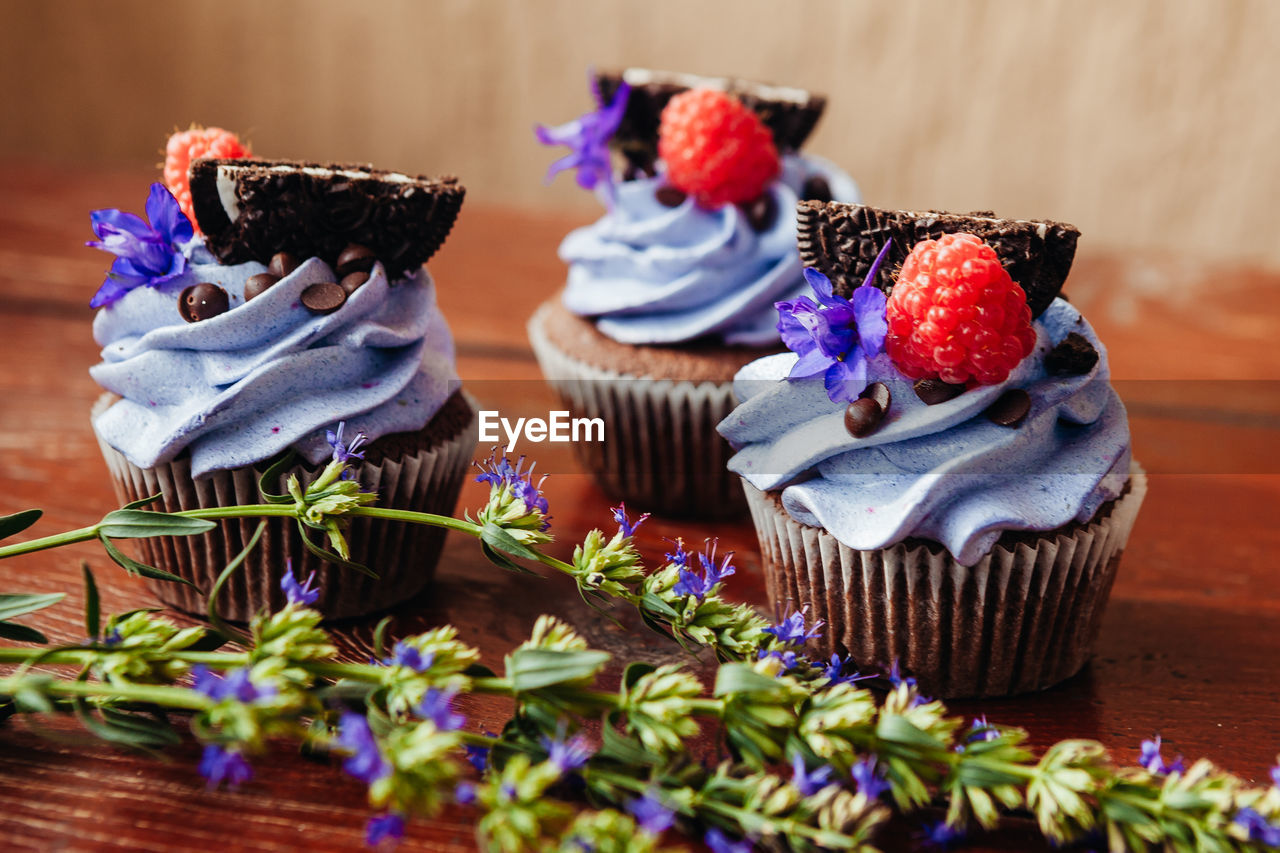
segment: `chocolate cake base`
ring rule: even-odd
[[[288,560],[296,576],[303,579],[314,570],[320,595],[315,605],[330,621],[378,612],[415,596],[431,582],[446,532],[439,528],[366,518],[352,518],[347,534],[352,559],[376,571],[378,579],[323,561],[306,550],[294,518],[270,518],[259,543],[239,571],[233,574],[219,595],[218,610],[225,618],[245,622],[261,611],[281,609],[286,602],[279,583]],[[473,428],[475,406],[465,394],[457,391],[419,432],[385,435],[366,446],[365,459],[356,472],[362,487],[379,493],[376,506],[451,515],[475,447]],[[111,446],[99,441],[120,502],[125,503],[158,494],[162,497],[149,507],[169,512],[199,508],[260,503],[259,478],[274,460],[192,478],[189,457],[184,454],[170,462],[146,469],[138,468]],[[141,560],[192,582],[193,586],[148,580],[153,591],[164,604],[196,615],[206,612],[208,593],[220,572],[249,542],[260,519],[224,519],[210,533],[186,537],[159,537],[137,540]],[[287,475],[295,472],[304,484],[315,478],[324,466],[299,461],[268,487],[285,494]],[[114,402],[113,395],[104,395],[94,407],[94,416]],[[307,530],[313,540],[329,548],[320,531]]]
[[[916,679],[923,694],[939,698],[1002,696],[1044,689],[1076,674],[1090,658],[1123,549],[1147,489],[1146,473],[1134,463],[1126,493],[1100,509],[1091,521],[1041,533],[1007,533],[975,566],[960,566],[940,544],[915,539],[873,552],[850,549],[822,529],[798,524],[782,507],[780,492],[762,492],[743,482],[760,543],[767,590],[774,611],[781,614],[808,607],[808,621],[823,620],[827,626],[809,653],[849,655],[859,668],[887,670],[894,662]]]
[[[627,503],[630,509],[681,518],[714,519],[746,518],[746,504],[736,477],[727,471],[727,461],[734,451],[714,429],[737,405],[731,379],[746,362],[781,350],[774,348],[727,347],[713,342],[697,342],[684,346],[637,346],[618,343],[599,332],[594,324],[567,311],[558,298],[544,303],[529,321],[530,340],[544,374],[574,417],[602,418],[605,425],[605,442],[576,442],[575,451],[606,493]]]

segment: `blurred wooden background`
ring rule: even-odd
[[[533,123],[566,121],[588,107],[585,68],[629,65],[749,77],[826,91],[832,101],[809,150],[837,160],[859,180],[869,201],[887,206],[993,210],[1012,216],[1057,218],[1078,224],[1091,247],[1137,247],[1255,263],[1280,264],[1280,240],[1272,239],[1276,188],[1280,188],[1280,117],[1274,83],[1280,76],[1280,3],[1263,0],[1041,0],[902,0],[893,3],[840,0],[536,0],[302,0],[194,2],[0,0],[0,78],[4,93],[0,154],[121,167],[156,161],[167,131],[196,121],[241,130],[261,155],[373,162],[402,170],[458,173],[477,201],[580,212],[586,218],[596,205],[566,178],[544,187],[541,175],[554,155],[533,142]]]

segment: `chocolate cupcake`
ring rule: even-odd
[[[785,340],[792,351],[744,366],[734,381],[740,404],[718,429],[738,450],[729,467],[741,476],[760,541],[770,600],[782,612],[803,607],[829,625],[821,642],[865,667],[901,666],[931,695],[946,697],[1003,695],[1042,689],[1075,674],[1089,658],[1122,551],[1146,491],[1146,476],[1132,459],[1125,408],[1111,385],[1105,349],[1079,312],[1057,296],[1074,251],[1076,229],[1056,224],[871,209],[833,203],[801,206],[801,239],[815,296],[780,305]],[[1025,288],[1010,277],[1013,270],[1027,278]]]
[[[122,503],[159,494],[157,507],[168,511],[260,502],[259,477],[286,453],[296,454],[296,462],[267,488],[279,494],[290,471],[308,483],[336,453],[345,455],[357,433],[368,438],[352,460],[361,487],[377,492],[379,506],[451,514],[474,448],[474,407],[459,386],[450,331],[436,304],[433,280],[421,264],[440,246],[458,211],[464,190],[453,180],[416,177],[351,166],[252,160],[196,159],[176,195],[191,199],[203,235],[197,235],[167,187],[155,184],[146,208],[150,223],[115,210],[94,212],[98,244],[120,256],[97,298],[94,336],[104,349],[91,375],[107,392],[94,408],[93,424]],[[304,546],[294,519],[272,518],[260,544],[218,599],[222,614],[241,621],[285,601],[279,583],[288,563],[299,576],[318,572],[321,610],[330,618],[356,616],[388,607],[415,595],[430,581],[444,532],[424,527],[353,521],[349,535],[352,560],[377,572],[378,580],[322,560]],[[206,535],[141,541],[144,560],[194,584],[155,583],[155,593],[168,605],[199,612],[217,574],[246,544],[258,520],[228,520]]]
[[[707,78],[631,69],[593,79],[600,109],[558,129],[539,129],[541,142],[569,145],[574,151],[552,169],[577,167],[579,184],[596,190],[609,208],[603,219],[568,235],[559,252],[570,268],[564,293],[540,307],[529,323],[530,339],[545,375],[575,415],[604,419],[606,441],[575,445],[606,492],[644,510],[685,517],[724,518],[746,514],[740,492],[724,467],[730,452],[713,428],[734,406],[731,377],[744,363],[781,348],[773,303],[796,296],[804,286],[791,212],[802,198],[857,200],[858,190],[849,177],[828,162],[797,152],[822,112],[823,100],[806,92],[724,78]],[[614,175],[608,148],[621,153],[623,175]],[[715,152],[733,149],[734,157],[716,157]]]

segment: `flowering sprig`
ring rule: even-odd
[[[603,186],[606,204],[611,210],[614,203],[615,190],[608,146],[624,116],[630,93],[630,85],[623,81],[607,105],[593,73],[589,77],[592,93],[598,108],[570,122],[551,128],[541,125],[535,126],[535,135],[541,144],[568,146],[572,151],[551,165],[546,178],[549,183],[559,172],[569,169],[577,169],[576,182],[584,189],[593,190],[598,186]]]
[[[888,329],[886,317],[886,296],[872,283],[892,243],[886,242],[870,268],[863,284],[853,291],[851,300],[835,295],[831,281],[816,268],[805,268],[804,276],[818,299],[816,303],[806,295],[775,303],[779,316],[777,325],[783,344],[799,356],[787,377],[794,380],[807,379],[821,375],[829,398],[834,402],[851,402],[866,386],[868,362],[882,351]]]
[[[136,215],[115,209],[99,209],[91,212],[91,224],[97,240],[86,242],[87,246],[113,253],[116,257],[104,282],[91,300],[90,307],[96,308],[111,304],[133,289],[142,286],[158,287],[182,276],[187,270],[187,260],[181,249],[193,236],[193,228],[172,194],[161,182],[152,185],[145,207],[149,223]]]

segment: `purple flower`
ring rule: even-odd
[[[630,521],[625,510],[625,503],[623,502],[617,507],[612,508],[613,517],[615,521],[619,526],[619,530],[625,538],[629,538],[633,536],[635,531],[651,516],[648,512],[641,515],[633,522]]]
[[[542,737],[540,741],[543,747],[548,753],[548,760],[559,769],[562,774],[568,773],[579,769],[585,765],[592,755],[594,751],[584,737],[580,735],[575,735],[565,740],[562,731],[558,738]]]
[[[367,443],[367,436],[362,432],[358,432],[351,440],[349,444],[344,444],[344,437],[345,421],[339,423],[336,431],[326,430],[326,440],[332,449],[332,461],[346,465],[353,459],[364,460],[364,451],[357,449]],[[348,467],[342,473],[341,478],[345,480],[354,478],[356,473]]]
[[[471,744],[465,744],[466,757],[469,763],[478,771],[482,773],[485,771],[490,753],[490,747]]]
[[[1145,740],[1141,742],[1140,754],[1138,763],[1150,773],[1157,774],[1182,773],[1185,769],[1182,756],[1179,756],[1169,763],[1165,762],[1161,754],[1161,738],[1158,734],[1153,740]]]
[[[227,671],[224,677],[219,677],[202,664],[198,664],[190,670],[194,680],[193,689],[204,694],[216,702],[231,699],[244,703],[250,703],[260,698],[266,698],[275,695],[275,689],[270,686],[258,687],[252,683],[248,666]]]
[[[851,402],[866,385],[868,361],[882,352],[887,329],[885,296],[872,282],[891,244],[886,242],[869,271],[862,285],[853,292],[851,300],[835,295],[831,281],[816,268],[805,268],[804,275],[818,299],[817,304],[805,294],[793,300],[774,303],[780,315],[777,327],[784,344],[799,356],[788,378],[801,379],[822,375],[828,396],[834,402]]]
[[[763,631],[774,636],[783,644],[803,645],[809,641],[821,637],[818,631],[825,623],[821,620],[815,622],[813,626],[806,631],[805,620],[807,606],[782,620],[776,625],[764,628]]]
[[[876,800],[884,793],[889,790],[890,786],[883,776],[876,757],[872,756],[860,760],[851,767],[851,776],[857,788],[857,792],[865,796],[870,800]]]
[[[822,676],[827,678],[832,686],[843,683],[855,683],[859,681],[874,678],[874,674],[864,675],[856,671],[848,675],[842,673],[850,661],[840,657],[838,653],[833,653],[828,663],[817,661],[812,662],[812,666],[823,670]]]
[[[690,555],[684,548],[683,540],[680,536],[673,540],[669,540],[675,547],[674,552],[665,553],[665,558],[668,564],[675,565],[683,568],[687,568]]]
[[[389,812],[382,815],[376,815],[370,818],[366,826],[366,842],[368,846],[375,847],[385,841],[397,843],[403,838],[405,830],[405,821],[403,816],[394,812]]]
[[[614,198],[613,177],[608,144],[623,119],[631,88],[626,82],[622,82],[610,103],[606,105],[594,74],[589,74],[591,91],[597,103],[597,109],[582,115],[579,119],[551,128],[540,125],[536,126],[535,133],[539,142],[545,145],[562,145],[570,147],[570,153],[550,165],[546,179],[549,183],[559,172],[569,169],[577,169],[576,180],[583,189],[592,190],[599,184],[604,185],[607,206],[612,209]]]
[[[757,651],[757,659],[762,660],[766,658],[777,658],[782,662],[782,666],[776,674],[779,676],[796,667],[798,661],[796,652],[791,650],[784,651],[776,650],[768,650],[761,649]]]
[[[475,785],[469,782],[464,781],[457,784],[455,788],[454,795],[455,802],[461,805],[472,805],[476,800],[477,794]]]
[[[318,600],[319,590],[313,586],[316,572],[311,572],[305,580],[299,583],[293,572],[291,558],[286,558],[286,571],[281,579],[280,586],[289,603],[302,606],[310,606]]]
[[[91,212],[91,225],[98,240],[86,242],[87,246],[101,249],[117,256],[104,282],[91,300],[90,307],[95,308],[110,304],[121,298],[129,291],[140,286],[158,287],[183,275],[187,269],[187,261],[179,247],[193,238],[193,228],[174,197],[161,182],[152,185],[145,207],[150,224],[135,215],[115,209],[99,209]]]
[[[754,845],[747,838],[735,841],[731,839],[718,828],[713,827],[707,831],[704,837],[704,843],[714,853],[751,853]]]
[[[924,839],[928,844],[942,848],[947,849],[961,842],[967,837],[963,829],[954,828],[950,826],[943,820],[933,824],[926,824],[925,828]]]
[[[1000,735],[999,730],[988,722],[984,715],[973,719],[965,743],[988,742],[997,739]]]
[[[686,568],[682,568],[679,573],[679,579],[672,590],[679,595],[694,595],[700,600],[710,593],[714,587],[727,577],[735,574],[736,570],[731,563],[733,552],[728,552],[718,566],[716,562],[717,540],[711,540],[706,551],[698,555],[703,572],[701,576]],[[682,551],[682,542],[678,549]],[[673,555],[668,555],[669,561]]]
[[[475,477],[475,482],[488,482],[492,488],[510,487],[512,495],[523,502],[528,510],[539,510],[544,516],[540,529],[544,531],[549,528],[549,503],[541,491],[542,484],[546,479],[545,474],[536,485],[532,482],[536,463],[532,464],[527,471],[522,471],[525,458],[522,454],[513,467],[504,453],[500,454],[496,449],[483,464],[477,465],[483,472]]]
[[[398,641],[394,646],[392,655],[384,659],[384,663],[389,666],[394,665],[404,666],[418,673],[422,673],[428,670],[434,662],[434,653],[428,652],[425,656],[414,646],[404,641]]]
[[[240,752],[226,749],[218,744],[209,744],[205,746],[199,766],[199,772],[207,779],[210,788],[216,788],[224,782],[233,788],[250,780],[253,775],[252,768]]]
[[[1242,826],[1248,833],[1249,840],[1258,842],[1267,847],[1280,847],[1280,825],[1269,822],[1266,818],[1254,809],[1249,807],[1244,807],[1239,810],[1234,818],[1234,822]]]
[[[113,627],[102,639],[102,644],[107,647],[112,647],[119,644],[124,640],[118,628]]]
[[[1270,774],[1273,786],[1280,788],[1280,764],[1271,769]]]
[[[798,753],[792,756],[792,766],[793,774],[792,783],[800,792],[802,796],[809,797],[831,784],[830,777],[833,771],[830,766],[820,766],[811,772],[807,771],[805,762],[803,757]]]
[[[461,728],[466,718],[452,710],[452,702],[457,690],[443,690],[433,687],[427,690],[417,709],[419,716],[434,723],[437,729],[444,731],[453,731]]]
[[[339,735],[334,741],[335,746],[350,753],[342,766],[348,774],[368,784],[372,784],[383,778],[391,772],[391,767],[384,757],[365,717],[361,714],[346,712],[341,717]]]
[[[675,818],[674,812],[664,804],[656,792],[652,790],[647,790],[643,797],[632,800],[626,804],[626,809],[635,819],[640,829],[658,837],[673,825]]]

